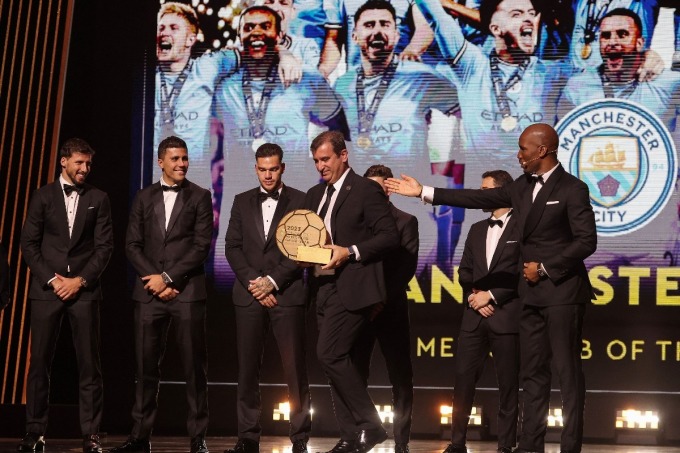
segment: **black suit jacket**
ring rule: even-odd
[[[172,285],[180,291],[176,300],[183,302],[206,300],[204,263],[208,255],[212,237],[213,217],[210,192],[190,182],[185,180],[175,202],[166,231],[163,192],[159,181],[139,191],[132,204],[126,237],[126,254],[139,277],[166,272],[173,281]],[[132,299],[149,303],[154,297],[144,289],[144,283],[141,278],[136,280]]]
[[[280,289],[276,293],[277,303],[282,306],[304,305],[306,300],[301,268],[281,253],[276,244],[276,227],[283,216],[292,210],[304,208],[305,193],[284,185],[265,241],[262,212],[262,204],[259,199],[260,187],[248,191],[235,196],[225,240],[225,253],[228,261],[238,280],[233,289],[233,301],[235,305],[246,306],[257,301],[247,289],[250,280],[268,275],[272,277]]]
[[[597,241],[595,222],[587,185],[567,172],[559,165],[545,183],[532,204],[533,185],[525,176],[521,176],[512,183],[500,188],[484,190],[462,189],[435,189],[433,204],[453,205],[468,208],[483,208],[492,209],[511,206],[517,219],[521,237],[520,250],[522,262],[541,262],[550,276],[531,286],[524,279],[520,279],[519,290],[523,303],[534,306],[545,306],[588,302],[594,296],[584,262],[596,249]]]
[[[486,239],[489,226],[486,219],[472,225],[467,237],[459,268],[459,281],[463,289],[463,304],[465,308],[461,325],[461,330],[470,332],[476,329],[483,318],[481,314],[470,307],[467,301],[473,289],[484,291],[491,291],[495,299],[494,314],[487,319],[488,325],[494,333],[518,333],[520,306],[517,289],[519,274],[520,235],[517,227],[518,222],[514,214],[508,217],[507,224],[498,242],[489,267],[487,266],[486,247]]]
[[[113,248],[113,235],[110,202],[107,194],[88,184],[84,184],[84,192],[80,195],[72,234],[69,238],[68,221],[62,188],[58,180],[37,190],[31,200],[21,236],[21,247],[24,258],[31,271],[30,298],[40,300],[58,300],[52,289],[46,284],[58,273],[65,276],[82,276],[87,282],[87,286],[80,291],[77,298],[81,300],[100,300],[102,296],[99,280],[110,258]]]
[[[416,270],[417,266],[419,246],[419,238],[418,221],[416,217],[401,210],[389,203],[390,211],[395,221],[400,240],[400,246],[394,250],[385,255],[383,263],[385,278],[387,286],[387,302],[390,303],[401,300],[406,300],[406,290]]]
[[[398,232],[383,190],[376,182],[360,176],[350,170],[345,179],[334,204],[331,220],[331,231],[334,244],[342,246],[355,245],[360,253],[360,262],[349,262],[336,270],[336,284],[339,297],[344,307],[349,310],[356,310],[387,301],[382,260],[384,254],[397,247],[399,243]],[[322,183],[308,190],[305,202],[305,207],[316,212],[326,189],[326,184]]]

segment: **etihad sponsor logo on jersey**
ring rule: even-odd
[[[677,154],[671,135],[659,118],[645,107],[631,101],[609,99],[593,101],[582,105],[569,112],[556,126],[560,139],[559,157],[568,171],[583,180],[589,187],[591,200],[595,213],[598,234],[602,236],[619,236],[639,229],[650,223],[664,208],[672,194],[677,174]]]

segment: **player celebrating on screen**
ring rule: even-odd
[[[381,164],[391,167],[397,173],[412,172],[429,181],[436,180],[452,188],[455,165],[452,161],[431,165],[427,139],[428,128],[426,118],[431,108],[446,113],[451,113],[458,109],[458,98],[454,86],[432,68],[422,63],[400,60],[395,51],[399,38],[395,9],[387,0],[369,0],[358,8],[354,20],[356,24],[352,32],[352,40],[359,49],[361,56],[361,66],[350,70],[339,79],[335,87],[347,116],[352,138],[352,153],[356,167],[363,171],[372,165]],[[442,269],[450,270],[450,260],[458,237],[457,233],[451,241],[452,215],[439,217],[440,230],[436,232],[436,225],[427,212],[421,211],[422,215],[420,219],[424,254],[439,246],[437,263]],[[401,209],[410,210],[406,200],[397,199]],[[462,177],[463,170],[459,168],[458,175]]]

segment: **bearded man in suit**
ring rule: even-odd
[[[21,250],[31,272],[29,295],[31,306],[31,356],[27,383],[26,434],[18,447],[18,451],[41,451],[45,449],[44,435],[48,419],[50,371],[61,324],[64,315],[68,316],[72,331],[79,375],[79,411],[84,453],[97,453],[102,451],[98,434],[102,416],[103,388],[100,355],[100,318],[99,307],[102,297],[100,278],[109,261],[113,248],[113,237],[110,201],[107,194],[85,182],[91,168],[94,151],[83,139],[73,138],[65,141],[60,150],[61,173],[58,180],[37,190],[31,200],[21,236]]]

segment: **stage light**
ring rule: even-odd
[[[646,410],[627,409],[616,411],[615,428],[615,443],[623,444],[657,445],[663,443],[663,434],[659,412],[654,410]]]
[[[378,412],[380,417],[383,424],[387,423],[389,424],[393,424],[394,418],[394,414],[392,405],[385,405],[381,406],[379,405],[375,405],[376,409]]]
[[[548,416],[548,420],[547,422],[548,428],[561,428],[564,426],[563,419],[562,408],[554,407],[549,409]]]
[[[659,430],[659,416],[657,411],[648,410],[642,411],[631,409],[619,410],[617,411],[615,427],[618,429],[620,428],[633,429],[644,429]]]
[[[451,423],[452,411],[453,410],[452,406],[443,405],[441,406],[440,407],[440,416],[441,414],[440,421],[441,425],[450,425]]]
[[[278,404],[278,407],[275,407],[273,411],[273,420],[278,421],[290,421],[290,404],[287,402],[282,402]]]

